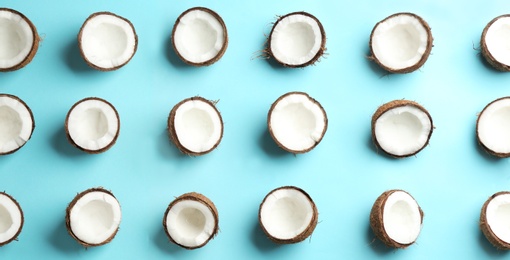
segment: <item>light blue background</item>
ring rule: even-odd
[[[31,140],[18,152],[0,158],[0,188],[16,198],[24,210],[26,222],[18,241],[0,248],[0,259],[256,259],[267,258],[290,259],[467,259],[510,258],[510,254],[493,249],[478,229],[479,211],[484,201],[495,192],[510,189],[510,165],[508,159],[495,159],[480,149],[475,140],[475,122],[479,111],[492,100],[510,94],[510,73],[496,72],[484,63],[477,49],[482,29],[492,18],[510,11],[509,1],[406,1],[342,1],[284,0],[244,1],[55,1],[3,0],[1,5],[18,10],[30,18],[44,39],[32,63],[19,71],[0,74],[0,92],[18,95],[32,108],[37,124]],[[367,59],[369,35],[375,23],[392,14],[401,11],[415,12],[429,22],[435,39],[431,57],[420,70],[410,74],[388,76]],[[373,113],[382,103],[401,98],[416,100],[430,111],[436,127],[429,145],[415,157],[398,160],[377,153],[370,138],[370,121]],[[295,156],[279,150],[266,132],[267,111],[274,100],[288,91],[305,91],[322,103],[328,114],[329,128],[322,142],[308,154]],[[262,47],[275,16],[302,10],[312,13],[320,19],[327,33],[328,56],[315,66],[302,69],[286,69],[261,59],[252,59]],[[79,54],[76,37],[84,20],[95,11],[111,11],[132,20],[139,37],[138,51],[129,64],[117,71],[104,73],[88,69]],[[318,205],[320,223],[310,239],[296,245],[276,246],[267,240],[258,227],[257,216],[259,203],[270,190],[283,185],[296,185],[307,191]],[[170,46],[169,36],[176,18],[185,10],[195,6],[206,6],[218,12],[227,24],[230,45],[221,60],[210,67],[200,68],[188,67],[178,60]],[[166,132],[166,121],[170,109],[181,100],[197,94],[216,101],[225,123],[224,137],[218,149],[205,156],[193,158],[181,155],[169,141]],[[65,207],[78,192],[97,185],[112,190],[122,204],[123,216],[120,232],[110,244],[85,250],[68,235],[64,223]],[[162,215],[173,198],[189,191],[199,191],[214,201],[219,211],[221,233],[204,248],[192,251],[183,250],[169,243],[162,230]],[[416,244],[404,250],[391,250],[375,239],[369,228],[368,215],[373,202],[381,192],[395,188],[405,189],[415,197],[425,212],[423,230]],[[121,116],[121,136],[111,150],[99,155],[85,154],[69,145],[64,134],[63,123],[68,110],[76,101],[89,96],[100,96],[115,105]]]

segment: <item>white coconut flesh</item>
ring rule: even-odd
[[[0,154],[8,153],[17,149],[25,144],[31,136],[34,124],[33,119],[29,110],[23,103],[16,99],[8,96],[0,96]]]
[[[201,63],[206,62],[215,58],[221,50],[225,44],[225,37],[222,23],[214,16],[210,13],[202,10],[192,10],[180,17],[179,21],[176,25],[175,31],[173,37],[174,44],[181,57],[190,62],[195,63]]]
[[[205,243],[214,233],[216,226],[215,218],[212,210],[203,203],[193,200],[181,200],[174,204],[169,210],[166,216],[166,228],[168,233],[175,242],[183,246],[191,248],[199,246]]]
[[[508,44],[510,41],[510,17],[502,17],[498,19],[489,27],[485,36],[485,42],[488,50],[495,60],[505,65],[510,66],[510,45]]]
[[[497,153],[510,153],[510,98],[503,98],[492,103],[486,107],[479,117],[477,129],[479,139],[482,144],[489,149]]]
[[[84,149],[93,151],[102,149],[106,147],[114,141],[119,129],[119,119],[113,107],[104,101],[94,99],[90,99],[78,103],[71,111],[68,118],[68,132],[72,140],[79,146]]]
[[[128,62],[135,52],[136,48],[136,35],[132,25],[125,20],[110,14],[99,14],[87,20],[81,32],[81,47],[84,55],[87,61],[98,67],[106,69],[110,69],[118,67]]]
[[[487,206],[486,211],[486,217],[487,223],[492,231],[496,237],[505,242],[510,244],[510,194],[503,194],[495,197],[491,200]]]
[[[314,58],[320,50],[322,45],[322,33],[319,25],[316,20],[309,16],[301,14],[294,14],[285,17],[276,24],[272,32],[270,41],[271,51],[275,59],[285,64],[297,66],[305,64]]]
[[[269,122],[273,135],[282,146],[294,151],[304,151],[313,147],[316,143],[320,141],[323,136],[324,131],[326,127],[325,121],[326,115],[319,105],[311,100],[308,96],[304,94],[297,93],[288,95],[279,100],[277,104],[273,108],[270,114],[270,118]]]
[[[427,29],[423,26],[418,18],[408,14],[401,14],[389,18],[383,22],[378,24],[374,30],[371,41],[373,53],[380,63],[393,70],[399,70],[414,66],[421,60],[426,51],[429,39]]]
[[[117,200],[111,195],[107,193],[99,191],[93,191],[87,193],[77,200],[75,204],[70,210],[69,217],[71,230],[75,237],[88,244],[100,244],[108,240],[116,233],[121,221],[121,209]]]
[[[34,43],[34,38],[32,29],[25,19],[16,13],[5,10],[0,10],[0,68],[10,68],[22,63],[29,54]]]
[[[422,216],[419,209],[419,205],[417,203],[408,193],[401,191],[397,191],[389,195],[384,205],[383,212],[383,226],[385,231],[389,237],[396,242],[402,244],[410,244],[416,241],[421,229]]]
[[[173,124],[179,143],[188,150],[195,153],[201,153],[211,150],[220,140],[222,136],[222,122],[219,114],[215,108],[210,104],[201,100],[188,100],[179,106],[176,111]]]
[[[0,244],[4,243],[12,239],[17,234],[20,229],[22,225],[22,214],[17,204],[9,197],[3,194],[0,194]]]
[[[403,156],[415,153],[424,147],[432,130],[432,122],[426,113],[415,106],[406,105],[390,109],[381,115],[375,122],[375,136],[380,147],[388,153],[397,156]]]
[[[300,191],[295,189],[287,189],[283,188],[273,192],[266,198],[261,207],[260,212],[260,220],[267,233],[278,239],[285,240],[294,238],[302,233],[311,223],[314,213],[312,203],[308,197]]]

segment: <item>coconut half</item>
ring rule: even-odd
[[[16,200],[12,197],[4,192],[0,192],[0,247],[5,245],[17,239],[18,235],[21,233],[24,222],[24,217],[23,212],[20,206]]]
[[[478,141],[487,152],[495,156],[503,158],[510,157],[510,97],[503,97],[493,101],[486,106],[478,116],[476,127],[476,132]]]
[[[510,250],[510,192],[506,191],[494,193],[485,203],[482,208],[480,216],[480,228],[490,243],[499,249],[506,250]]]
[[[110,71],[118,69],[127,64],[132,58],[137,50],[138,38],[133,25],[130,21],[125,18],[109,12],[98,12],[89,16],[83,24],[78,35],[78,41],[81,54],[88,65],[93,68],[102,71]]]
[[[86,247],[97,246],[103,245],[109,243],[114,238],[118,231],[122,217],[120,205],[114,195],[109,191],[102,188],[91,188],[80,193],[71,201],[66,210],[66,215],[65,219],[68,232],[77,242]]]
[[[35,125],[34,118],[31,109],[22,100],[15,96],[6,94],[0,94],[0,155],[4,155],[13,153],[21,148],[31,138]]]
[[[65,126],[66,132],[69,142],[79,149],[88,153],[101,153],[106,151],[114,145],[118,137],[120,130],[120,120],[119,115],[113,105],[107,101],[96,97],[92,97],[79,100],[68,112],[65,122]]]
[[[510,40],[510,14],[507,14],[496,17],[487,24],[482,33],[480,47],[481,45],[481,52],[483,56],[487,61],[491,65],[495,68],[501,71],[510,71],[510,49],[507,44]]]
[[[289,92],[278,98],[272,105],[269,111],[267,123],[269,132],[272,137],[278,146],[287,151],[295,154],[308,152],[318,145],[326,133],[328,122],[326,113],[321,104],[306,93],[302,92]]]
[[[274,24],[268,39],[268,44],[266,52],[280,64],[286,67],[304,67],[310,65],[315,64],[324,53],[326,49],[326,36],[324,28],[318,19],[314,16],[305,12],[293,12],[280,17]]]
[[[430,28],[426,21],[417,15],[412,13],[396,13],[377,23],[372,31],[369,42],[371,54],[371,59],[384,69],[391,73],[408,73],[419,69],[427,60],[433,46],[433,39]]]
[[[318,222],[318,211],[315,204],[310,196],[303,190],[297,187],[291,186],[285,186],[273,190],[268,193],[260,205],[259,212],[259,223],[262,229],[268,238],[274,242],[280,244],[289,244],[301,242],[312,234]]]
[[[416,102],[407,100],[394,100],[379,107],[374,114],[372,118],[372,138],[375,144],[385,152],[390,155],[399,158],[415,155],[419,152],[428,144],[433,131],[433,124],[432,119],[428,111]]]
[[[182,153],[196,156],[209,153],[217,147],[221,141],[223,134],[223,121],[220,113],[213,102],[197,96],[197,97],[188,98],[183,100],[174,106],[169,115],[168,122],[168,133],[171,140]]]
[[[28,18],[18,11],[6,8],[0,8],[0,72],[14,71],[22,68],[32,61],[38,49],[40,39],[38,35],[35,27]]]
[[[164,215],[163,222],[163,227],[170,241],[186,249],[196,249],[205,246],[217,233],[219,229],[219,219],[217,210],[213,202],[202,194],[191,192],[180,196],[170,203]]]
[[[390,247],[399,248],[406,248],[416,241],[420,233],[423,221],[423,212],[413,197],[405,191],[401,190],[389,190],[380,195],[375,202],[371,210],[370,217],[370,225],[375,235],[385,244]]]
[[[223,20],[217,13],[209,9],[202,7],[194,7],[183,12],[177,19],[174,25],[171,38],[173,48],[180,59],[187,64],[194,66],[207,66],[213,64],[221,58],[227,49],[228,43],[228,38],[227,29]]]

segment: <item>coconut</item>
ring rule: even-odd
[[[484,204],[481,210],[480,219],[480,228],[490,243],[499,249],[506,250],[510,250],[510,192],[506,191],[498,192],[491,196]]]
[[[486,61],[496,69],[502,71],[510,71],[510,51],[506,43],[510,41],[510,14],[506,14],[497,17],[492,20],[487,24],[482,33],[480,44],[481,48],[481,52]]]
[[[325,31],[320,21],[314,16],[305,12],[293,12],[280,17],[278,19],[273,26],[268,39],[266,52],[280,64],[286,67],[290,67],[294,68],[303,67],[314,64],[322,57],[326,50],[326,36]]]
[[[287,151],[295,154],[308,152],[318,145],[326,133],[328,122],[327,116],[325,111],[318,101],[317,101],[304,92],[289,92],[278,98],[272,105],[269,111],[267,123],[269,132],[271,136],[279,147]]]
[[[96,97],[91,97],[80,100],[72,106],[67,115],[65,122],[65,127],[67,136],[70,143],[79,149],[88,153],[96,154],[104,152],[111,148],[115,143],[118,137],[120,129],[120,120],[119,115],[113,105],[107,101]]]
[[[98,12],[89,16],[83,24],[78,35],[78,41],[81,54],[87,64],[93,68],[102,71],[110,71],[118,69],[127,64],[132,58],[137,50],[138,38],[133,25],[130,21],[125,18],[109,12]]]
[[[199,96],[188,98],[183,100],[174,106],[169,115],[168,120],[168,133],[171,140],[182,153],[195,156],[206,154],[215,149],[219,144],[223,135],[223,123],[221,115],[215,106],[215,102],[209,101]]]
[[[5,245],[17,239],[22,230],[24,222],[24,217],[23,212],[20,206],[16,200],[12,197],[4,192],[0,192],[0,247]]]
[[[431,116],[426,109],[414,101],[404,100],[394,100],[379,107],[373,115],[371,124],[372,130],[372,138],[377,147],[381,148],[385,152],[390,155],[399,158],[411,156],[416,154],[422,150],[428,143],[433,131],[433,124]]]
[[[415,199],[408,193],[402,190],[390,190],[381,194],[374,203],[370,215],[370,225],[375,235],[385,244],[390,247],[399,248],[405,248],[413,244],[417,239],[421,230],[424,214]]]
[[[86,190],[80,193],[71,201],[66,210],[66,227],[69,233],[77,242],[86,247],[99,246],[111,242],[117,233],[121,222],[121,210],[119,202],[111,192],[100,187]]]
[[[318,211],[315,204],[310,196],[303,190],[297,187],[291,186],[285,186],[273,190],[268,193],[260,205],[259,212],[259,222],[262,229],[268,238],[274,242],[280,244],[289,244],[301,242],[312,234],[318,222]]]
[[[217,233],[219,229],[219,219],[217,210],[213,202],[203,195],[195,192],[191,192],[180,196],[170,203],[164,215],[163,222],[163,227],[170,241],[186,249],[196,249],[205,246]]]
[[[180,59],[187,64],[194,66],[207,66],[216,62],[222,57],[226,50],[228,45],[228,38],[227,29],[223,20],[217,13],[209,9],[202,7],[194,7],[183,12],[177,19],[174,25],[171,39],[173,48]]]
[[[18,11],[6,8],[0,8],[0,72],[14,71],[22,68],[32,61],[38,49],[40,39],[38,35],[35,27],[28,18]]]
[[[477,138],[479,143],[488,153],[501,158],[510,157],[510,97],[503,97],[493,101],[486,106],[478,116],[476,127]]]
[[[0,94],[0,155],[4,155],[13,153],[21,148],[31,138],[35,125],[34,118],[31,109],[22,100],[15,96],[7,94]]]
[[[369,43],[371,54],[370,59],[374,60],[377,64],[390,73],[408,73],[419,69],[427,60],[433,46],[433,39],[430,28],[426,21],[417,15],[412,13],[396,13],[377,23],[374,27],[371,34]]]

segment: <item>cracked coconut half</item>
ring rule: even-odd
[[[171,140],[182,153],[195,156],[206,154],[215,149],[221,141],[223,134],[223,123],[221,115],[215,106],[215,103],[198,96],[183,100],[173,107],[169,115],[168,122],[168,133]]]
[[[370,225],[375,235],[385,244],[390,247],[397,248],[405,248],[413,244],[417,239],[421,231],[424,213],[415,200],[408,192],[401,190],[390,190],[383,193],[378,197],[373,206],[370,215]]]
[[[377,109],[372,118],[372,138],[377,147],[381,148],[385,152],[390,155],[399,158],[415,155],[419,152],[428,144],[433,131],[433,124],[432,119],[428,111],[416,102],[407,100],[394,100],[383,105]]]
[[[31,110],[22,100],[15,96],[6,94],[0,94],[0,155],[4,155],[13,153],[20,149],[31,138],[35,125],[34,118]]]
[[[481,210],[480,219],[480,228],[490,243],[499,249],[504,250],[510,250],[510,192],[505,191],[496,193],[489,198],[484,204]]]
[[[510,71],[510,48],[508,47],[508,43],[510,40],[510,14],[505,14],[507,15],[502,15],[495,18],[487,24],[482,33],[481,40],[481,52],[487,62],[495,68],[501,71]]]
[[[127,64],[133,57],[137,49],[138,39],[134,27],[130,21],[113,13],[107,12],[97,12],[88,17],[82,26],[78,35],[78,41],[81,54],[88,65],[93,68],[102,71],[110,71],[118,69]]]
[[[265,52],[275,59],[278,63],[286,67],[304,67],[315,64],[323,55],[326,49],[326,35],[323,27],[319,20],[314,16],[305,12],[293,12],[280,17],[274,24],[269,36],[267,48]]]
[[[0,247],[5,245],[17,239],[22,230],[24,222],[24,217],[23,212],[20,206],[16,200],[12,197],[4,192],[0,192]]]
[[[433,39],[430,28],[425,20],[413,13],[396,13],[377,23],[373,29],[370,38],[370,47],[371,55],[370,59],[374,60],[377,64],[390,73],[408,73],[419,69],[427,60],[433,46]]]
[[[70,203],[66,210],[66,226],[69,233],[77,242],[86,247],[99,246],[109,243],[114,238],[118,231],[121,220],[121,211],[120,204],[111,192],[101,188],[92,188],[78,194]]]
[[[180,59],[188,65],[197,66],[208,66],[216,62],[222,57],[226,50],[228,45],[228,37],[226,25],[220,16],[215,12],[209,9],[202,7],[194,7],[183,12],[177,19],[173,28],[171,40],[173,48]]]
[[[318,101],[312,98],[308,94],[301,92],[289,92],[278,98],[272,105],[269,111],[267,121],[269,133],[279,147],[287,151],[295,154],[308,152],[318,145],[326,133],[328,122],[327,116],[325,111]]]
[[[486,106],[479,115],[476,126],[476,130],[477,138],[482,147],[489,153],[497,157],[505,158],[506,157],[510,157],[510,97],[503,97],[493,101]]]
[[[86,98],[76,103],[68,112],[65,123],[66,134],[70,143],[79,149],[88,153],[101,153],[106,151],[114,145],[118,137],[120,130],[120,118],[114,106],[105,100],[94,97]]]
[[[170,203],[164,215],[163,222],[164,229],[170,241],[186,249],[196,249],[205,246],[217,233],[219,229],[219,219],[217,210],[213,202],[202,194],[191,192],[180,196]]]
[[[30,20],[18,11],[6,8],[0,8],[0,72],[5,72],[17,70],[22,68],[32,61],[38,49],[40,39],[38,35],[35,27]]]
[[[259,223],[262,229],[268,238],[274,242],[280,244],[289,244],[301,242],[312,234],[318,222],[318,211],[315,204],[310,196],[303,190],[297,187],[291,186],[285,186],[273,190],[268,193],[260,205],[259,212]]]

